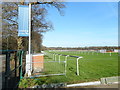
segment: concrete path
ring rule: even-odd
[[[100,81],[91,82],[87,82],[83,83],[73,84],[67,85],[67,88],[118,88],[120,86],[119,79],[120,81],[120,76],[115,76],[113,77],[109,77],[101,78]]]
[[[120,87],[120,84],[111,84],[107,85],[103,85],[95,86],[92,88],[118,88],[119,85]]]
[[[118,85],[119,84],[110,84],[108,85],[96,85],[92,86],[94,85],[90,86],[84,86],[72,87],[66,87],[68,88],[120,88],[119,86],[120,86],[120,84]]]

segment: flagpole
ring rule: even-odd
[[[29,3],[29,44],[28,51],[29,55],[30,67],[30,71],[32,71],[32,66],[31,53],[31,3]]]

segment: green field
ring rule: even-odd
[[[58,52],[53,52],[55,53],[67,55],[80,56],[84,57],[83,58],[79,60],[79,68],[80,76],[76,75],[76,58],[72,57],[68,57],[67,63],[66,76],[65,75],[61,76],[57,76],[41,77],[37,78],[30,80],[32,79],[23,79],[22,82],[24,83],[21,84],[20,82],[20,87],[22,87],[22,84],[24,84],[29,81],[29,85],[28,85],[25,87],[32,85],[33,85],[33,81],[34,83],[34,85],[39,85],[45,83],[56,83],[65,82],[69,84],[72,83],[85,82],[90,81],[94,81],[98,80],[103,77],[107,77],[118,76],[118,53],[111,53],[111,56],[110,53],[104,53],[88,52],[90,53],[86,52],[70,51],[60,52],[56,51]],[[59,68],[63,68],[58,66],[60,65],[58,65],[53,67],[52,64],[46,64],[46,68],[48,67],[49,69],[52,68],[52,70],[56,71],[58,70],[62,70]],[[45,56],[44,61],[53,61],[52,56],[53,58],[52,54],[48,56]],[[63,61],[65,60],[65,56],[61,56],[61,61]],[[58,54],[56,57],[56,61],[58,61]]]

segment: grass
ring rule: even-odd
[[[54,60],[50,57],[46,55],[44,57],[44,61],[43,65],[44,63],[44,68],[42,72],[40,73],[44,75],[47,74],[57,74],[62,73],[60,74],[64,73],[65,69],[64,71],[65,66],[64,68],[65,64],[64,62],[60,62],[56,61],[55,63],[55,60]],[[57,67],[56,68],[56,66],[57,66]]]
[[[105,77],[118,76],[118,53],[112,53],[110,57],[110,53],[104,53],[106,54],[101,53],[83,52],[85,53],[81,52],[82,53],[75,51],[66,52],[68,51],[65,52],[54,52],[57,53],[67,55],[82,56],[83,58],[79,60],[79,70],[80,74],[78,77],[76,74],[76,58],[70,57],[68,57],[67,64],[67,71],[66,76],[56,76],[44,77],[44,78],[42,77],[36,78],[39,79],[39,80],[34,79],[33,82],[29,82],[28,81],[29,85],[27,86],[30,86],[30,83],[31,83],[32,86],[34,82],[34,85],[39,85],[45,83],[55,83],[66,82],[70,84],[70,83],[74,83],[83,82],[99,80],[100,78]],[[50,69],[51,67],[51,70],[55,71],[59,71],[61,67],[60,68],[59,64],[55,66],[52,66],[52,64],[47,64],[49,63],[45,64],[46,66],[46,68]],[[45,56],[45,60],[43,61],[49,61],[53,60],[52,55],[50,56]],[[61,61],[64,61],[65,59],[65,57],[63,56],[61,56]],[[20,87],[24,87],[25,86],[20,85]],[[58,61],[58,55],[56,60]],[[24,84],[24,79],[21,83],[23,82]]]

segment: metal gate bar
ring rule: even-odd
[[[19,84],[20,79],[22,79],[22,61],[23,51],[22,50],[16,51],[18,50],[0,50],[0,51],[2,55],[6,55],[5,65],[4,69],[5,67],[5,72],[1,72],[4,74],[2,78],[3,78],[2,82],[2,86],[3,90],[5,88],[17,88],[18,82]],[[13,53],[14,59],[14,65],[12,65],[10,63],[11,61],[10,60]],[[19,64],[17,67],[17,62],[19,59]],[[11,68],[11,66],[14,68],[11,70],[10,66]],[[18,69],[19,71],[20,72],[17,71]],[[3,64],[4,66],[4,63]]]

